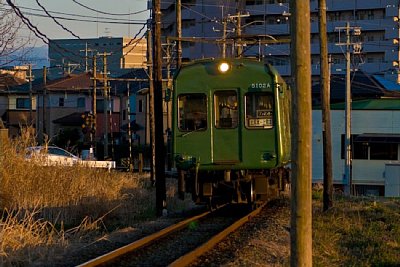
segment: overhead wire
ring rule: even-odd
[[[99,10],[95,9],[81,3],[76,0],[71,0],[78,5],[87,9],[93,11],[97,13],[108,15],[119,16],[126,16],[139,14],[144,12],[148,10],[147,9],[131,13],[112,13]]]
[[[49,17],[58,25],[64,30],[68,32],[75,37],[79,39],[81,39],[80,37],[67,28],[56,20],[46,9],[39,1],[40,0],[36,0],[36,3],[39,4],[37,5],[43,9],[43,10],[48,16]]]
[[[13,4],[11,0],[6,0],[7,4],[12,8],[15,13],[30,30],[40,39],[46,44],[49,45],[50,40],[47,35],[43,33],[34,25],[31,22],[21,11],[18,7]],[[69,53],[75,56],[79,57],[81,56],[77,55],[74,51],[67,50],[66,48],[60,46],[56,43],[54,43],[56,47],[62,51],[68,52]],[[76,61],[69,58],[71,62],[81,64],[81,63]],[[56,51],[60,54],[63,55],[60,51]]]
[[[128,21],[108,20],[94,20],[79,18],[70,18],[58,16],[52,16],[57,19],[71,21],[84,22],[99,23],[110,24],[129,25],[142,25],[144,20],[140,20],[132,21],[134,20]],[[29,12],[25,12],[23,13],[31,16],[48,18],[46,17],[49,17],[45,14],[40,14]]]
[[[82,14],[72,13],[61,12],[59,11],[49,10],[48,9],[49,13],[68,16],[74,17],[85,18],[91,18],[96,19],[100,18],[98,16],[94,16]],[[102,19],[107,19],[116,21],[129,22],[140,22],[145,20],[124,19],[120,18],[114,18],[106,17],[102,16]],[[19,4],[20,5],[17,5],[20,9],[25,10],[36,11],[43,12],[42,9],[35,8],[23,6]],[[0,7],[0,10],[8,10],[8,9]],[[147,11],[149,10],[144,10]],[[34,14],[36,13],[31,13]]]

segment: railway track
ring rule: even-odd
[[[201,214],[185,220],[139,240],[79,265],[79,267],[104,266],[186,266],[193,262],[196,258],[208,251],[227,236],[260,212],[265,204],[250,213],[247,208],[236,205],[226,205],[213,212],[205,212]]]

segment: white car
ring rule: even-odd
[[[107,161],[87,160],[83,160],[75,155],[61,148],[54,146],[36,146],[27,148],[26,159],[35,161],[34,162],[44,166],[53,166],[57,165],[62,166],[73,166],[78,164],[89,167],[104,168],[111,169],[116,167],[115,161]]]

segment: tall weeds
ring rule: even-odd
[[[82,167],[78,166],[72,167],[54,166],[50,167],[40,166],[30,161],[25,160],[25,151],[28,146],[36,145],[31,130],[22,130],[22,137],[0,146],[0,258],[0,266],[25,266],[32,262],[46,261],[47,255],[57,249],[63,249],[68,243],[69,238],[80,237],[91,232],[109,230],[123,226],[127,226],[141,219],[154,216],[155,197],[154,190],[150,185],[149,178],[130,173],[108,172],[102,169]]]

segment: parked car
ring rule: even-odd
[[[117,167],[115,161],[109,161],[87,160],[83,160],[77,156],[61,148],[54,146],[35,146],[33,147],[28,147],[26,153],[26,159],[35,161],[34,162],[44,166],[53,166],[57,165],[62,166],[71,166],[80,165],[90,167],[103,168],[112,169]]]

